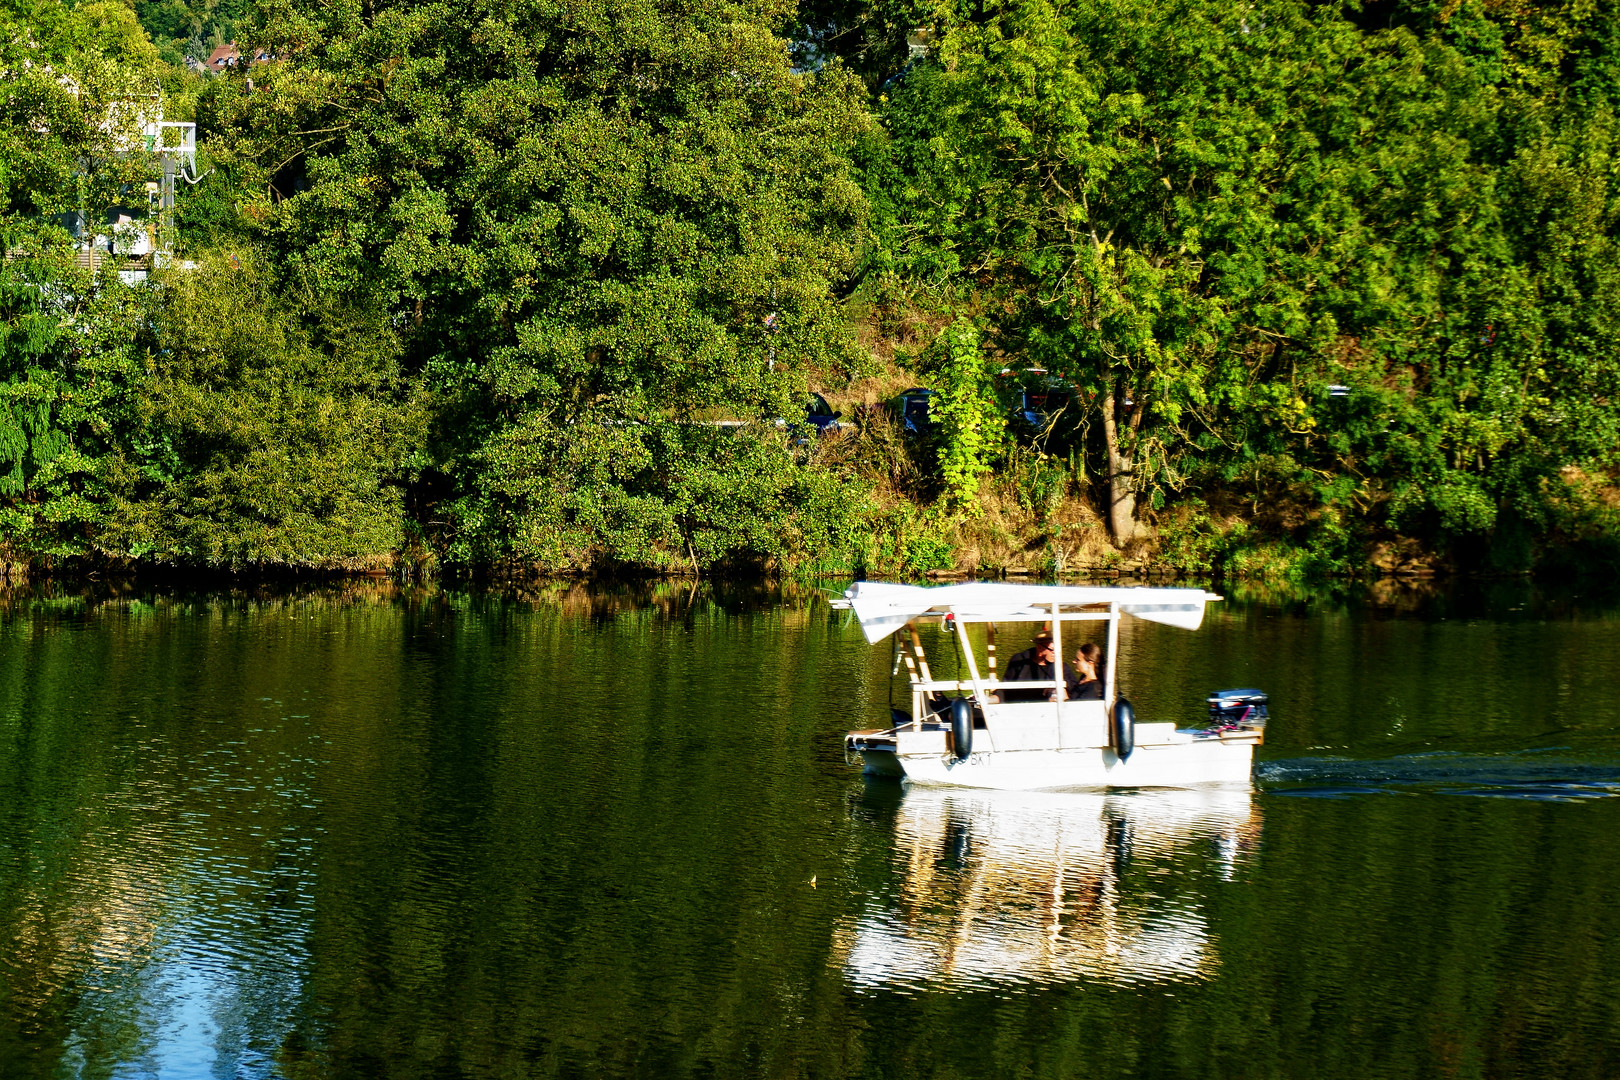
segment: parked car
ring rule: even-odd
[[[820,393],[810,392],[806,400],[806,422],[815,428],[818,434],[836,433],[843,430],[846,425],[840,423],[841,412],[834,411]]]
[[[887,407],[901,427],[903,434],[926,437],[934,435],[938,422],[932,413],[932,400],[936,395],[934,391],[926,388],[916,387],[906,390],[889,401]]]
[[[1010,402],[1009,423],[1014,435],[1026,441],[1039,437],[1056,423],[1056,430],[1066,435],[1079,418],[1074,387],[1066,381],[1049,376],[1043,369],[1030,369],[1022,371],[1003,371],[999,377],[1005,380],[1003,393]]]
[[[804,399],[804,413],[801,419],[777,418],[774,422],[779,429],[794,429],[793,441],[801,446],[808,443],[812,433],[816,436],[839,433],[851,426],[840,421],[842,413],[834,410],[819,393],[809,392]]]

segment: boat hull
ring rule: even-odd
[[[906,777],[906,771],[898,756],[892,751],[873,749],[867,749],[860,752],[865,774],[869,775],[893,777]]]
[[[1005,790],[1031,790],[1228,786],[1251,787],[1253,741],[1210,738],[1153,747],[1140,747],[1124,761],[1108,747],[1015,750],[975,753],[958,762],[946,754],[904,754],[875,749],[862,751],[864,767],[869,774],[903,776],[911,783]]]

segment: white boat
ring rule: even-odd
[[[1192,630],[1201,626],[1205,605],[1222,599],[1201,589],[1063,586],[975,583],[931,587],[859,581],[836,604],[853,612],[869,642],[878,643],[898,634],[896,670],[903,659],[911,686],[911,712],[892,711],[894,727],[851,731],[845,737],[846,753],[859,756],[867,773],[900,776],[917,783],[1020,790],[1146,787],[1250,786],[1253,749],[1262,742],[1265,699],[1258,691],[1219,691],[1209,701],[1223,721],[1202,730],[1180,730],[1174,722],[1138,721],[1129,702],[1118,696],[1116,675],[1120,618],[1127,616]],[[1063,624],[1103,620],[1107,631],[1101,700],[1067,700],[1061,663],[1053,680],[1009,682],[997,678],[996,623],[1048,623],[1057,659],[1064,658]],[[917,628],[931,621],[954,634],[966,667],[967,679],[934,679]],[[980,664],[968,626],[984,624],[984,665]],[[1001,700],[1016,695],[1048,700]]]

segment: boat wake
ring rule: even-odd
[[[1333,758],[1297,758],[1258,763],[1254,774],[1260,790],[1271,795],[1334,799],[1379,795],[1434,794],[1560,802],[1571,802],[1620,796],[1620,755],[1574,755],[1561,748],[1502,754],[1427,753],[1372,760]]]

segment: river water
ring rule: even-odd
[[[1273,717],[1252,793],[998,794],[929,790],[864,779],[842,759],[841,732],[885,717],[890,656],[816,595],[702,586],[411,594],[362,585],[271,595],[14,596],[0,605],[0,1077],[175,1077],[1592,1077],[1620,1077],[1620,604],[1508,585],[1420,595],[1300,596],[1238,591],[1195,633],[1128,621],[1120,673],[1143,718],[1195,722],[1209,691],[1250,684],[1271,692]]]

